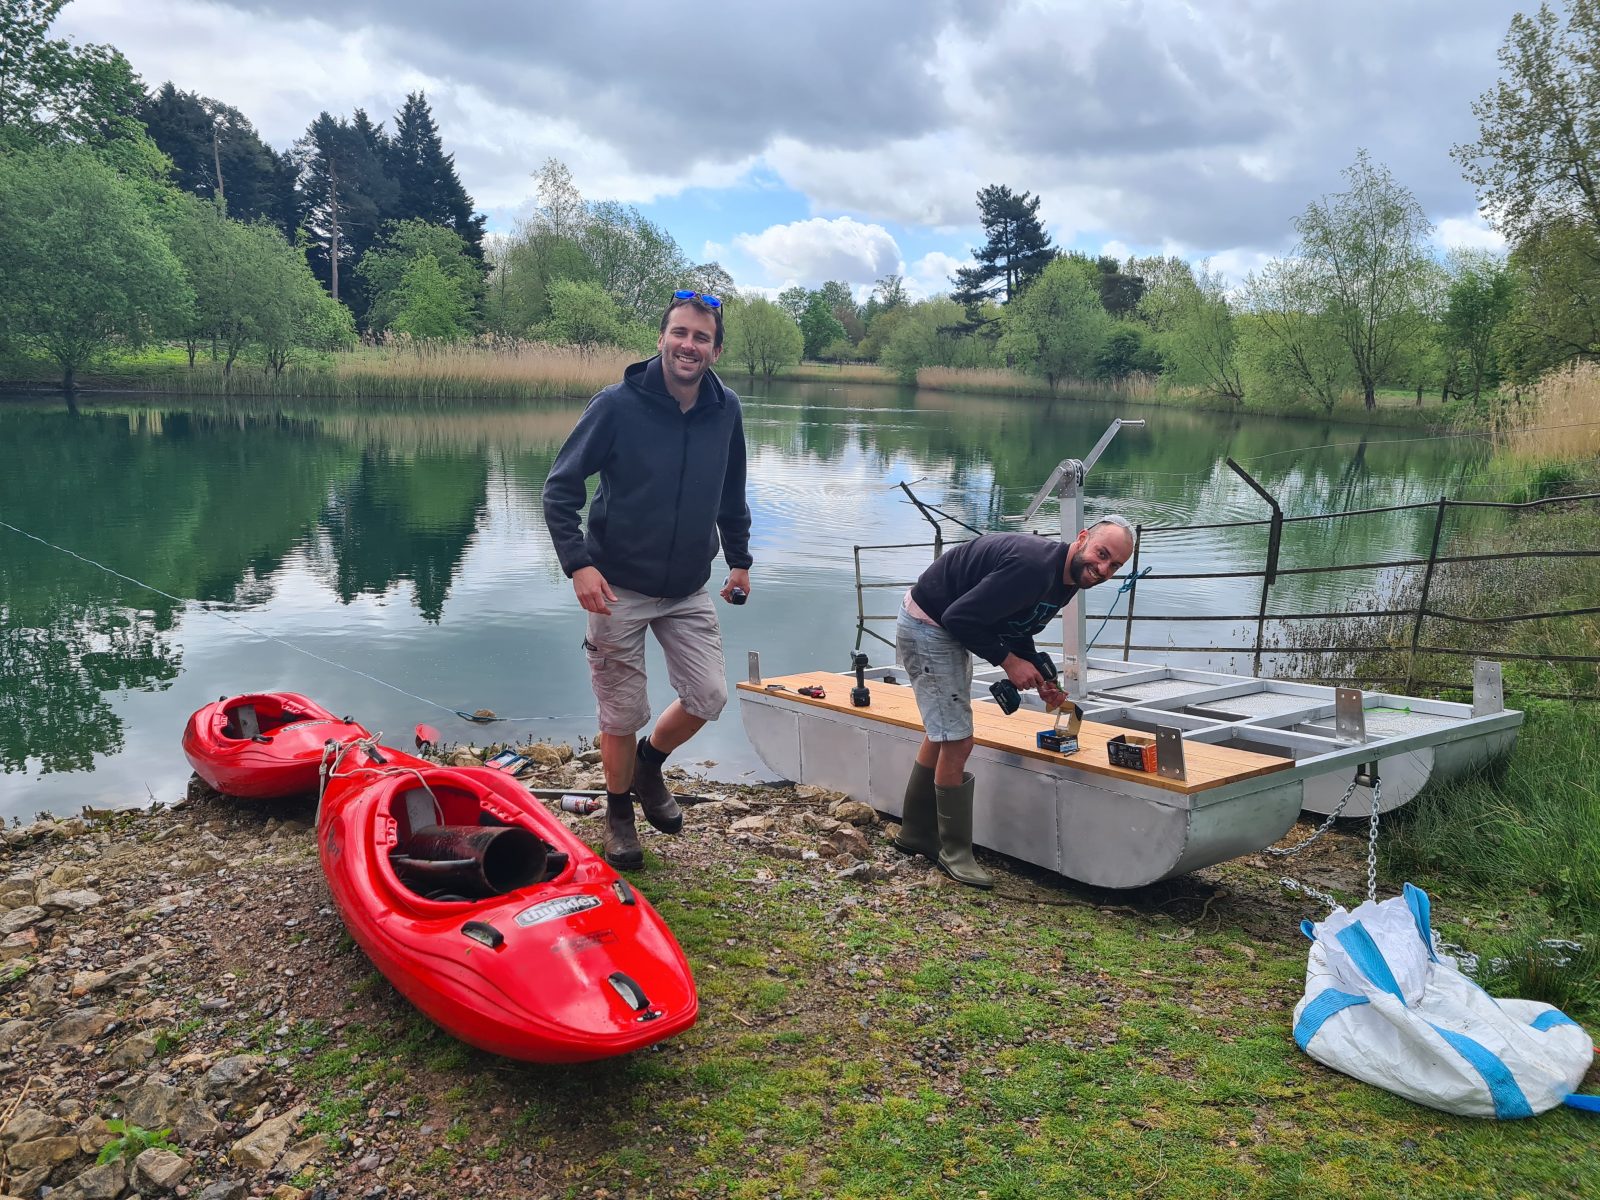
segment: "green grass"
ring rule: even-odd
[[[1523,702],[1527,716],[1515,751],[1503,768],[1430,788],[1394,814],[1384,841],[1386,863],[1391,870],[1408,873],[1419,886],[1468,886],[1509,906],[1533,906],[1543,923],[1552,920],[1570,932],[1600,939],[1600,705],[1531,700]]]

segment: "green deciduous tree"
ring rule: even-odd
[[[63,147],[0,155],[0,303],[0,341],[51,357],[61,369],[63,387],[71,401],[79,371],[112,345],[137,346],[182,327],[195,301],[176,256],[141,204],[137,189],[82,148]]]
[[[800,319],[799,327],[803,337],[805,358],[819,358],[825,348],[835,342],[847,339],[846,331],[836,316],[826,296],[819,291],[812,294]]]
[[[1546,3],[1533,15],[1515,14],[1498,54],[1503,76],[1472,105],[1480,124],[1479,140],[1452,148],[1492,223],[1514,240],[1520,240],[1553,220],[1571,220],[1600,233],[1600,11],[1600,0],[1569,0],[1566,27]]]
[[[1094,264],[1088,263],[1089,272],[1069,258],[1057,258],[1046,266],[1035,282],[1003,311],[1000,351],[1012,357],[1023,370],[1043,378],[1052,392],[1064,377],[1088,378],[1095,373],[1095,356],[1114,325],[1101,303]]]
[[[549,286],[550,314],[543,327],[544,336],[553,342],[572,345],[587,353],[602,345],[617,344],[624,338],[624,323],[610,294],[596,283],[570,279],[555,279]]]
[[[483,298],[483,274],[464,239],[451,227],[412,219],[386,223],[377,242],[362,258],[355,271],[368,293],[367,328],[377,335],[389,328],[401,308],[400,286],[411,266],[425,256],[433,257],[435,264],[457,289],[460,303],[451,307],[466,311],[465,332],[476,331]]]
[[[1141,298],[1141,311],[1150,314],[1168,377],[1175,383],[1198,388],[1203,394],[1232,403],[1243,402],[1244,388],[1238,350],[1239,328],[1227,298],[1225,280],[1203,263],[1197,271],[1185,264],[1183,271],[1172,270]]]
[[[783,367],[798,363],[803,355],[804,339],[799,327],[787,312],[770,301],[758,298],[728,305],[725,318],[725,345],[728,358],[744,367],[749,375],[759,374],[769,380]]]
[[[1503,327],[1511,315],[1515,292],[1513,277],[1503,258],[1485,252],[1457,251],[1450,256],[1439,337],[1448,365],[1448,378],[1460,392],[1477,402],[1485,388],[1497,386],[1501,374],[1497,346]]]
[[[1255,404],[1288,406],[1308,400],[1330,412],[1351,377],[1350,356],[1335,323],[1325,318],[1320,309],[1322,296],[1305,261],[1291,258],[1270,261],[1262,270],[1248,276],[1243,290],[1251,319],[1243,325],[1246,394]]]
[[[77,45],[47,36],[50,27],[67,0],[0,0],[0,144],[18,148],[73,142],[93,145],[109,140],[139,136],[140,127],[133,115],[143,91],[127,60],[110,45]]]
[[[1547,369],[1576,360],[1600,358],[1600,239],[1588,222],[1574,217],[1552,218],[1527,231],[1509,255],[1508,268],[1513,287],[1512,307],[1495,341],[1496,356],[1511,378],[1526,382]]]
[[[1354,164],[1344,172],[1350,188],[1312,203],[1295,223],[1301,238],[1302,283],[1310,292],[1310,309],[1331,323],[1346,346],[1367,410],[1376,407],[1375,389],[1388,378],[1405,346],[1415,338],[1418,326],[1428,320],[1420,292],[1431,259],[1426,243],[1433,228],[1412,193],[1395,181],[1389,171],[1360,150]]]
[[[458,281],[445,272],[437,257],[432,252],[423,252],[409,259],[397,284],[388,297],[394,311],[389,326],[393,331],[420,341],[455,341],[467,334],[471,311]]]

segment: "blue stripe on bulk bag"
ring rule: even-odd
[[[1301,921],[1300,930],[1304,936],[1313,941],[1316,941],[1315,926],[1309,919]]]
[[[1306,1005],[1294,1028],[1293,1037],[1303,1052],[1328,1019],[1345,1008],[1370,1003],[1366,997],[1344,992],[1338,989],[1330,987],[1325,989]]]
[[[1439,962],[1434,946],[1431,928],[1431,901],[1426,893],[1408,882],[1403,887],[1405,903],[1412,914],[1420,937],[1427,949],[1431,961]]]
[[[1465,1035],[1432,1025],[1436,1032],[1479,1073],[1488,1087],[1497,1119],[1510,1119],[1531,1117],[1533,1113],[1520,1087],[1502,1060],[1480,1043]]]
[[[1359,921],[1341,930],[1337,935],[1337,939],[1358,969],[1362,972],[1373,986],[1392,995],[1404,1005],[1404,996],[1390,968],[1373,938]]]
[[[1577,1025],[1578,1023],[1558,1009],[1553,1009],[1542,1014],[1529,1023],[1534,1030],[1544,1031],[1554,1026],[1565,1025]]]
[[[1573,1093],[1568,1095],[1563,1102],[1567,1106],[1577,1110],[1600,1113],[1600,1096]]]

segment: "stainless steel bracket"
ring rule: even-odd
[[[1472,716],[1477,717],[1504,711],[1504,701],[1502,667],[1499,662],[1488,660],[1475,660],[1473,671],[1473,691]]]
[[[1367,739],[1365,727],[1363,694],[1360,689],[1340,687],[1336,689],[1335,706],[1335,733],[1339,740],[1354,744],[1365,743]]]
[[[1186,771],[1182,735],[1179,729],[1166,726],[1158,726],[1155,731],[1157,759],[1157,773],[1165,778],[1181,781],[1186,781]]]
[[[759,653],[753,650],[748,652],[747,660],[748,666],[748,682],[759,686],[762,680],[760,668]]]

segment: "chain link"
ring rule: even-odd
[[[1285,889],[1303,894],[1326,905],[1330,911],[1339,906],[1337,899],[1330,894],[1319,890],[1290,877],[1285,876],[1280,878],[1279,882]]]
[[[1356,781],[1352,782],[1334,809],[1314,832],[1297,844],[1286,848],[1270,847],[1265,848],[1263,853],[1269,856],[1280,857],[1289,857],[1299,853],[1320,839],[1332,826],[1342,813],[1358,785]]]
[[[1367,900],[1375,903],[1377,894],[1377,845],[1379,832],[1381,797],[1381,779],[1375,778],[1372,784],[1370,802],[1370,816],[1368,842],[1367,871]]]

